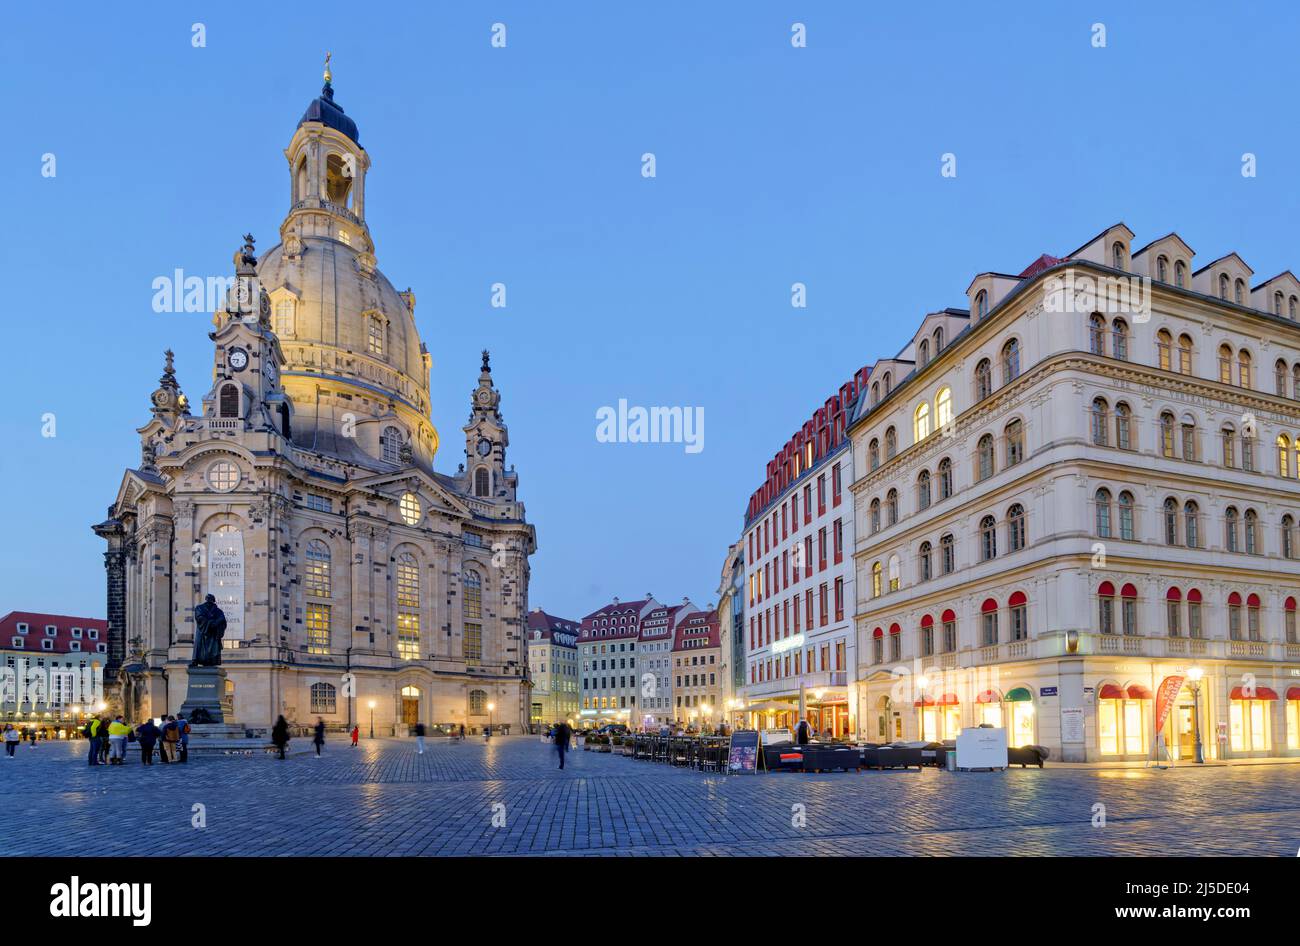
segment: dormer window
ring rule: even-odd
[[[385,349],[385,326],[382,318],[377,315],[370,315],[367,320],[367,350],[371,354],[383,357]]]
[[[41,641],[42,649],[44,651],[53,651],[54,647],[54,643],[53,639],[47,638]]]
[[[1186,276],[1186,265],[1181,261],[1175,262],[1175,285],[1179,288],[1184,288]]]
[[[934,345],[934,353],[936,357],[941,353],[944,343],[944,335],[943,326],[938,326],[933,333]]]
[[[1230,280],[1227,274],[1221,274],[1219,278],[1219,297],[1225,301],[1229,298],[1229,292]]]
[[[1280,316],[1282,315],[1283,296],[1281,292],[1275,292],[1273,302],[1273,314]]]
[[[74,640],[69,642],[70,651],[77,652],[81,651],[81,642],[78,640]]]
[[[382,457],[385,462],[400,463],[400,452],[403,441],[400,430],[396,427],[390,426],[385,428],[381,438]]]
[[[988,310],[988,298],[987,291],[981,290],[976,297],[976,307],[977,319],[982,319],[987,316]]]
[[[97,628],[92,628],[88,629],[88,633],[87,635],[90,640],[98,640],[99,632]]]
[[[1234,294],[1234,301],[1239,305],[1244,304],[1245,286],[1244,281],[1240,279],[1235,281]]]
[[[288,337],[293,335],[295,330],[295,301],[291,299],[281,299],[275,307],[274,329],[277,336]]]
[[[74,638],[80,639],[83,634],[83,629],[78,627],[74,627],[71,629],[71,633]]]
[[[1124,270],[1124,261],[1125,253],[1123,243],[1116,241],[1112,247],[1112,263],[1114,268]]]
[[[929,363],[929,345],[928,340],[922,340],[919,345],[918,350],[918,366],[923,367]]]
[[[1166,257],[1161,256],[1157,258],[1156,277],[1159,282],[1164,283],[1168,282],[1168,261]]]
[[[20,622],[16,625],[16,629],[19,634],[24,634],[28,633],[29,629],[29,625],[24,622]]]
[[[57,635],[57,626],[53,625],[46,625],[44,630],[47,637],[53,637]]]

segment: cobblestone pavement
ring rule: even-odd
[[[0,853],[7,855],[693,855],[1105,855],[1200,854],[1296,856],[1300,843],[1300,767],[1285,765],[1142,770],[1014,769],[1004,773],[950,773],[933,770],[819,774],[708,775],[608,754],[574,751],[562,773],[553,749],[531,736],[454,743],[431,739],[425,755],[416,755],[414,741],[366,740],[355,750],[338,737],[326,746],[324,756],[193,757],[188,765],[142,767],[136,753],[125,767],[88,767],[84,742],[19,747],[15,759],[0,758]],[[196,803],[205,808],[206,828],[192,826]],[[1105,827],[1092,826],[1097,804],[1105,805]]]

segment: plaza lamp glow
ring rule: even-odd
[[[487,707],[489,714],[489,727],[488,725],[489,733],[492,728],[493,724],[493,713],[496,705],[492,702],[487,703]]]
[[[1193,665],[1187,672],[1187,676],[1193,695],[1193,719],[1195,762],[1204,764],[1204,755],[1200,729],[1199,712],[1199,695],[1201,683],[1204,673],[1203,669],[1198,665]]]
[[[919,675],[916,680],[919,691],[918,709],[917,713],[919,737],[921,741],[925,741],[924,724],[925,702],[925,691],[929,681],[925,675]]]
[[[374,711],[376,704],[375,700],[372,699],[368,701],[368,705],[370,712],[370,738],[374,739]]]

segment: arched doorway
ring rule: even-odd
[[[407,726],[415,726],[420,720],[420,704],[421,694],[419,688],[407,685],[401,689],[401,715],[402,723]]]

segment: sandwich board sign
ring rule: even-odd
[[[729,745],[727,768],[729,772],[756,772],[758,763],[759,735],[756,730],[738,730],[732,732]]]
[[[1008,765],[1007,731],[1002,728],[963,728],[956,741],[956,765],[958,769],[1005,769]]]

